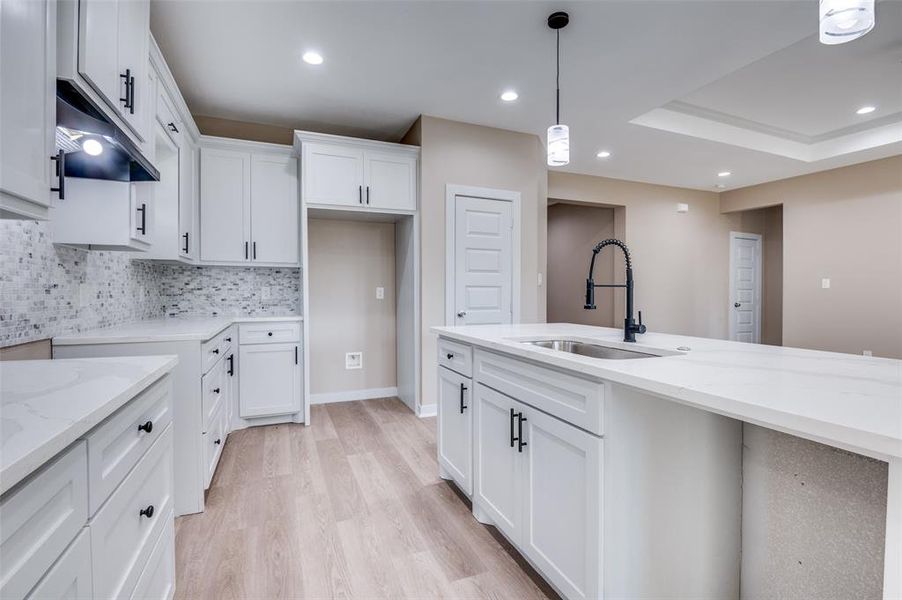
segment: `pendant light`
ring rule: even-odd
[[[819,39],[821,43],[829,45],[841,44],[862,37],[873,29],[875,22],[875,0],[820,0],[819,7]]]
[[[556,44],[556,117],[555,124],[549,127],[547,131],[547,166],[561,166],[569,164],[569,149],[570,143],[568,126],[560,123],[560,30],[569,23],[569,15],[565,12],[555,12],[548,17],[548,26],[556,32],[557,39]]]

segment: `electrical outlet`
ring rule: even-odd
[[[261,291],[261,296],[262,300],[270,300],[272,296],[271,287],[269,286],[262,286]]]
[[[377,287],[376,290],[376,299],[381,300],[383,300],[385,296],[384,287]]]
[[[676,208],[676,212],[679,213],[684,214],[689,212],[689,205],[686,203],[677,203]]]
[[[831,280],[828,278],[822,278],[821,281],[821,285],[822,289],[829,289],[831,286]]]
[[[347,353],[346,352],[345,365],[346,370],[358,369],[362,369],[362,352],[351,352]]]
[[[537,275],[537,284],[538,286],[542,286],[543,284],[543,275],[540,271]]]
[[[872,351],[870,350],[863,350],[863,355],[866,356],[873,356]]]

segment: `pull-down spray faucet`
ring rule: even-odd
[[[618,239],[607,239],[600,242],[593,248],[588,277],[586,281],[586,295],[584,308],[591,311],[596,308],[594,298],[594,291],[596,287],[613,288],[626,288],[626,316],[624,322],[624,342],[636,342],[635,333],[644,334],[647,328],[642,322],[642,314],[639,310],[639,321],[637,325],[633,317],[634,287],[630,253],[626,245]],[[605,247],[611,245],[619,247],[624,254],[626,267],[626,284],[595,284],[593,278],[595,260],[600,251]]]

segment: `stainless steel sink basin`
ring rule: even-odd
[[[650,358],[657,357],[658,355],[593,344],[570,340],[557,339],[555,340],[536,340],[523,342],[533,345],[558,351],[601,359],[618,360],[629,359]]]

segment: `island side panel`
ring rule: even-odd
[[[742,425],[739,421],[686,406],[623,386],[611,384],[605,399],[604,470],[604,592],[606,597],[655,598],[678,596],[702,598],[739,598],[740,582]]]
[[[889,461],[888,474],[886,528],[883,594],[884,600],[902,600],[902,458],[894,458]]]

